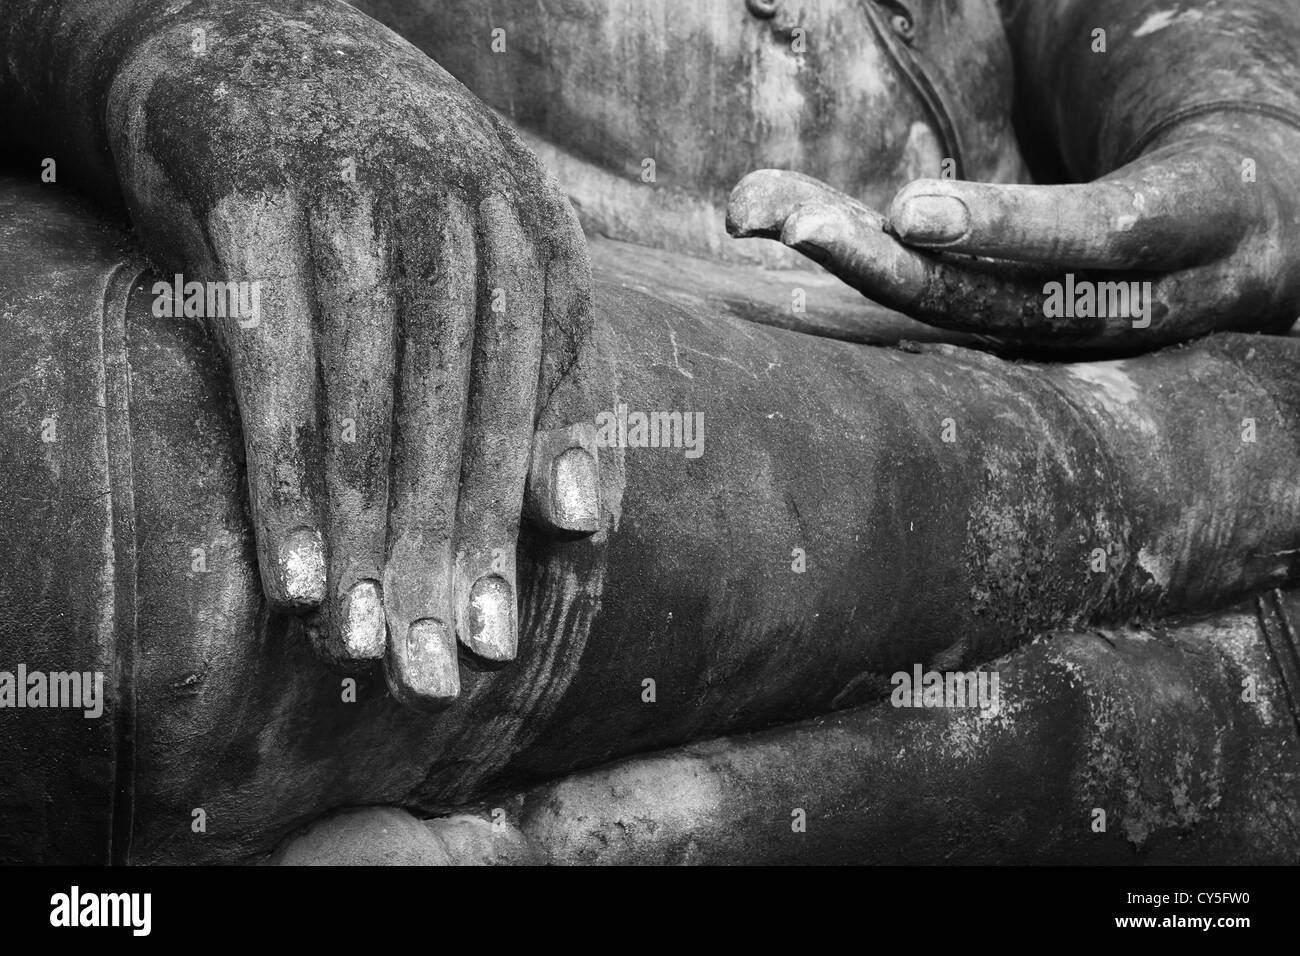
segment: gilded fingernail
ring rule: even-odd
[[[380,658],[384,654],[386,630],[384,609],[378,584],[371,580],[363,580],[352,587],[344,598],[342,636],[345,652],[349,658],[357,660]]]
[[[954,197],[937,195],[924,195],[907,199],[896,212],[892,225],[899,237],[908,241],[939,243],[955,241],[968,233],[971,224],[969,210],[964,202]]]
[[[593,456],[583,448],[570,448],[560,455],[554,465],[554,476],[552,484],[552,499],[553,523],[558,527],[576,532],[592,533],[599,529],[600,515],[598,475],[596,462]]]
[[[276,568],[282,589],[283,598],[287,603],[297,606],[311,606],[320,604],[325,599],[326,587],[325,556],[323,542],[320,533],[314,529],[300,528],[290,533],[280,545]]]
[[[440,621],[425,618],[416,621],[408,628],[406,652],[402,678],[405,688],[421,699],[434,702],[454,699],[460,693],[459,667],[455,643],[447,627]]]
[[[560,539],[592,535],[599,530],[601,521],[600,474],[597,434],[594,424],[587,422],[564,427],[540,430],[534,436],[531,463],[526,490],[524,513],[531,523]],[[494,564],[493,569],[499,574],[502,569]]]
[[[507,661],[515,658],[516,644],[514,621],[515,611],[514,597],[511,586],[499,575],[485,575],[476,582],[471,590],[468,617],[468,643],[474,652],[485,659],[495,661]]]

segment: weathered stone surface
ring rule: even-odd
[[[631,758],[497,799],[491,809],[426,821],[435,834],[470,833],[433,862],[456,864],[542,862],[550,864],[1054,864],[1291,863],[1298,857],[1300,739],[1253,602],[1231,612],[1176,626],[1052,634],[979,669],[1000,676],[995,709],[898,709],[885,702],[759,733],[712,740]],[[340,858],[316,833],[343,830],[348,844],[387,841],[387,822],[349,812],[286,842],[271,861]],[[374,836],[355,835],[353,827],[369,828]]]
[[[335,807],[392,804],[436,815],[589,766],[714,735],[741,733],[881,698],[891,672],[917,663],[969,668],[1043,632],[1222,605],[1261,587],[1295,582],[1297,497],[1291,477],[1300,465],[1300,340],[1227,335],[1117,365],[1041,367],[1012,364],[954,347],[868,348],[685,311],[598,276],[599,359],[594,382],[607,405],[704,413],[704,454],[692,460],[679,448],[601,449],[607,526],[590,541],[556,542],[529,537],[521,550],[523,651],[515,669],[469,675],[461,704],[435,717],[410,713],[389,696],[378,673],[356,673],[355,704],[287,618],[264,613],[257,581],[234,412],[213,340],[201,323],[152,318],[147,286],[133,295],[125,327],[130,369],[130,437],[96,453],[120,469],[129,451],[135,536],[115,542],[114,559],[135,544],[135,611],[96,637],[136,649],[131,860],[242,860]],[[52,308],[92,317],[40,348],[71,375],[101,363],[91,307],[50,301],[39,284],[6,303],[11,375],[33,364],[17,348]],[[82,247],[85,224],[35,213],[23,224],[27,275],[75,250],[104,267],[114,256]],[[5,659],[19,659],[33,629],[62,640],[64,624],[19,600],[4,631]],[[63,551],[51,545],[5,566],[10,593],[62,570]],[[86,851],[103,819],[58,819],[69,853]],[[12,528],[31,539],[59,523],[42,512],[15,511]],[[3,417],[7,446],[26,447],[33,425],[26,414]],[[9,185],[31,209],[60,205],[53,191]],[[1241,443],[1241,419],[1258,419],[1259,442]],[[1094,547],[1108,549],[1109,573],[1090,570]],[[192,548],[203,545],[209,571],[193,572]],[[206,810],[207,833],[190,830],[193,809]],[[792,571],[793,548],[806,549],[805,573]],[[643,703],[644,680],[655,680],[656,703]],[[954,420],[956,442],[944,442],[945,417]]]

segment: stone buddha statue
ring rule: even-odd
[[[56,862],[991,860],[1295,860],[1300,663],[1290,622],[1300,549],[1300,344],[1287,335],[1300,303],[1299,14],[1281,0],[1218,3],[833,0],[827,3],[550,0],[526,4],[305,0],[20,0],[0,30],[0,119],[14,134],[0,191],[0,339],[6,352],[3,659],[30,674],[103,674],[100,716],[0,687],[5,859]],[[890,705],[897,674],[998,673],[1001,702],[978,711]]]

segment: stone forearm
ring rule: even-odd
[[[1111,171],[1162,140],[1170,124],[1188,123],[1216,114],[1240,121],[1259,120],[1282,124],[1290,138],[1300,115],[1300,8],[1287,0],[1245,0],[1228,4],[1200,1],[1174,6],[1155,0],[1004,0],[1026,119],[1052,139],[1070,176],[1087,181]],[[1259,150],[1270,153],[1278,144],[1259,142]],[[1279,157],[1294,155],[1283,148]]]

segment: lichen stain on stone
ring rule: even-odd
[[[1141,25],[1136,28],[1132,35],[1136,38],[1150,35],[1165,29],[1179,22],[1194,22],[1203,18],[1204,14],[1201,10],[1192,10],[1180,11],[1175,9],[1156,12],[1148,16]]]
[[[631,762],[566,780],[546,788],[524,824],[525,833],[540,846],[550,847],[559,858],[580,861],[597,859],[613,846],[618,858],[634,859],[649,852],[660,863],[665,853],[678,862],[688,855],[692,834],[706,833],[721,814],[725,798],[721,774],[705,760],[687,755],[674,755]]]
[[[977,614],[992,615],[993,619],[1022,631],[1064,625],[1072,619],[1060,602],[1049,601],[1050,585],[1064,583],[1068,593],[1071,582],[1059,582],[1059,556],[1043,532],[1042,502],[1053,500],[1053,483],[1044,461],[1035,461],[1031,470],[1022,460],[1002,461],[994,454],[986,465],[985,480],[974,498],[968,518],[965,554],[973,579],[970,595]]]
[[[1153,582],[1163,590],[1167,590],[1172,580],[1175,562],[1156,551],[1143,547],[1138,551],[1137,562],[1140,568],[1148,574]]]
[[[1072,686],[1082,690],[1089,715],[1086,737],[1087,757],[1081,791],[1087,804],[1107,809],[1112,827],[1117,823],[1126,839],[1139,849],[1156,833],[1170,829],[1184,831],[1201,821],[1222,801],[1223,749],[1214,742],[1223,729],[1203,716],[1188,722],[1180,718],[1195,713],[1206,696],[1193,677],[1159,667],[1164,651],[1156,649],[1151,657],[1127,652],[1127,643],[1159,643],[1155,635],[1113,631],[1109,639],[1119,650],[1102,641],[1070,644],[1053,656],[1073,679]],[[1134,687],[1124,683],[1122,695],[1112,692],[1119,684],[1107,671],[1132,669],[1140,655],[1169,679],[1143,681]]]
[[[1271,668],[1263,654],[1258,623],[1252,615],[1238,615],[1219,625],[1205,624],[1205,643],[1226,656],[1241,679],[1253,678],[1256,691],[1254,712],[1265,727],[1275,726],[1279,716],[1273,707],[1272,680]]]

